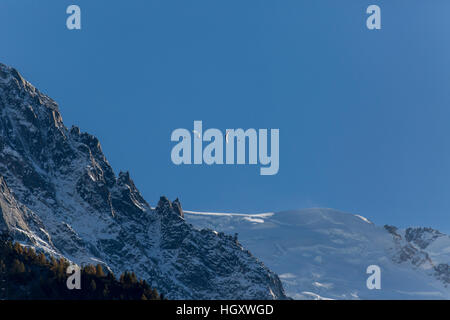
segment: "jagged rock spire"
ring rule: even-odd
[[[184,214],[183,209],[182,210],[181,204],[178,198],[177,198],[173,201],[172,205],[174,209],[174,210],[177,214],[183,218],[184,218]]]

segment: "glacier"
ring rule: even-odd
[[[450,262],[450,237],[430,228],[411,228],[401,229],[391,226],[378,226],[363,216],[341,212],[337,210],[320,208],[298,210],[257,214],[197,212],[193,211],[185,211],[185,219],[200,229],[207,228],[232,234],[237,233],[239,241],[272,270],[278,274],[285,288],[287,295],[295,299],[450,299],[450,271],[448,263]],[[366,281],[369,276],[366,272],[368,265],[378,265],[381,269],[381,290],[369,290],[366,285]]]

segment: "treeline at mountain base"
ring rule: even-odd
[[[66,283],[69,276],[66,271],[70,263],[64,259],[47,258],[42,252],[38,253],[32,248],[23,246],[18,243],[13,243],[6,234],[0,234],[0,300],[159,300],[165,298],[148,285],[145,280],[139,280],[133,272],[125,272],[117,279],[112,272],[104,271],[101,265],[88,265],[81,267],[81,289],[69,290]]]

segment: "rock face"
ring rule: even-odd
[[[427,267],[435,271],[433,275],[447,286],[450,284],[450,268],[448,262],[450,258],[448,253],[450,245],[450,237],[434,229],[426,227],[417,227],[404,229],[404,236],[394,240],[398,249],[397,254],[393,259],[400,257],[400,262],[408,261],[418,267]]]
[[[182,207],[178,200],[171,202],[163,196],[155,208],[151,208],[139,192],[128,173],[120,173],[117,178],[103,153],[98,139],[73,127],[69,130],[64,125],[56,103],[27,82],[15,69],[0,64],[0,230],[6,230],[18,241],[45,251],[50,254],[64,257],[79,264],[88,263],[103,263],[117,274],[127,270],[133,271],[140,277],[145,279],[170,299],[286,299],[280,280],[232,237],[209,230],[196,230],[184,220]]]

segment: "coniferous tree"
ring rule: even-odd
[[[78,299],[133,299],[137,300],[144,299],[161,299],[160,295],[143,280],[139,280],[134,272],[124,272],[118,281],[112,272],[105,272],[102,266],[85,265],[81,270],[82,286],[81,290],[69,290],[66,285],[67,276],[66,272],[69,262],[62,258],[58,259],[51,256],[48,260],[42,252],[38,253],[32,248],[23,247],[17,243],[13,243],[9,237],[0,234],[0,299]]]
[[[96,267],[96,273],[97,277],[105,277],[105,275],[102,267],[99,263]]]

